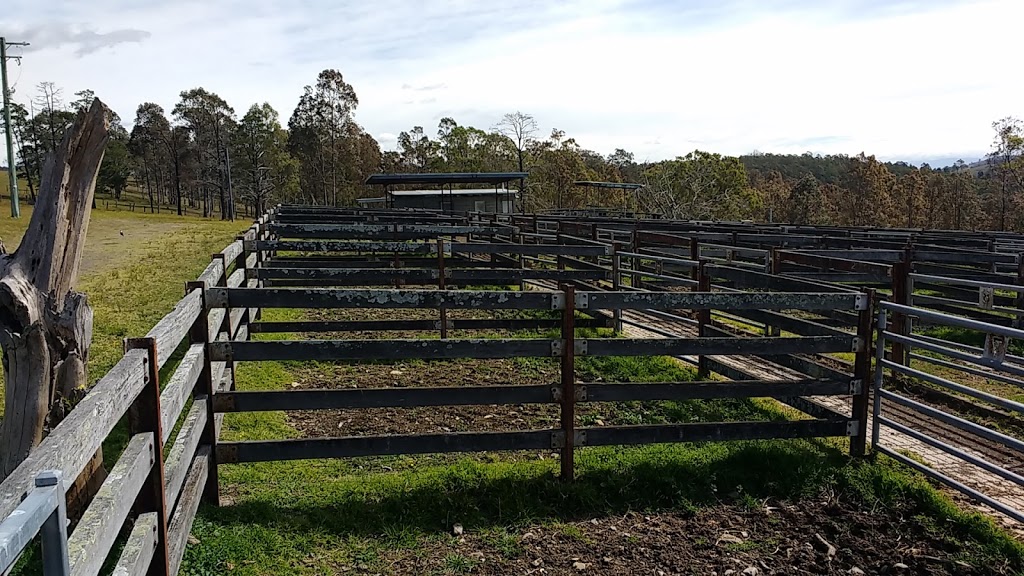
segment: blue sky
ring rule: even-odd
[[[619,146],[635,153],[639,161],[674,157],[698,148],[731,154],[761,152],[873,153],[883,158],[943,164],[982,157],[992,141],[991,122],[1007,115],[1024,116],[1024,77],[1012,69],[1018,49],[1016,24],[1024,19],[1024,3],[1019,0],[838,0],[698,0],[505,0],[497,3],[466,0],[371,1],[265,0],[93,0],[89,1],[5,0],[0,32],[11,40],[29,40],[22,65],[10,68],[19,101],[27,98],[39,81],[54,81],[70,100],[74,91],[90,87],[129,123],[139,102],[154,101],[171,110],[180,91],[200,85],[223,96],[240,116],[252,103],[270,101],[286,122],[303,89],[324,68],[339,68],[361,98],[356,119],[388,149],[399,132],[421,124],[431,134],[442,116],[453,116],[459,123],[489,128],[506,112],[518,110],[535,115],[543,133],[559,127],[585,147],[607,154]]]

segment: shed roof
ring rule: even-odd
[[[376,174],[368,177],[365,183],[371,185],[408,184],[500,184],[528,177],[528,172],[479,172],[477,173],[433,173],[411,174]]]

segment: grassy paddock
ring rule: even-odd
[[[96,210],[92,216],[86,246],[86,257],[96,261],[92,271],[82,274],[75,288],[87,294],[94,311],[94,329],[89,358],[89,378],[92,383],[107,372],[122,356],[122,338],[142,336],[183,297],[185,283],[194,279],[209,263],[211,254],[224,248],[248,223],[211,221],[195,218],[181,218],[163,215],[135,215],[132,221],[135,225],[124,231],[129,238],[127,247],[101,245],[113,226],[123,224],[124,215]],[[10,252],[14,250],[28,225],[32,207],[25,206],[20,219],[0,218],[0,236]],[[125,260],[117,252],[131,250],[131,258]],[[0,415],[3,410],[4,395],[0,392]],[[112,228],[118,238],[122,228]]]

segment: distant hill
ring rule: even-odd
[[[844,176],[849,172],[849,167],[852,157],[845,155],[815,155],[808,153],[802,155],[757,153],[739,157],[749,174],[776,171],[788,179],[797,180],[809,174],[815,177],[819,182],[840,185]],[[883,163],[897,176],[913,171],[917,168],[903,161]]]

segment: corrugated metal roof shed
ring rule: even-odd
[[[368,177],[365,183],[370,185],[421,184],[490,184],[497,185],[528,177],[528,172],[483,172],[481,173],[434,173],[412,174],[376,174]]]

